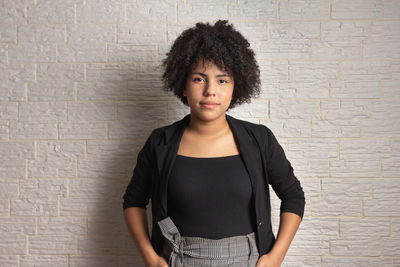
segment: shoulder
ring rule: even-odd
[[[237,125],[241,127],[249,134],[256,138],[261,143],[269,142],[268,141],[271,137],[273,134],[270,128],[263,124],[256,123],[236,118],[232,116],[228,115],[227,118],[235,125]]]

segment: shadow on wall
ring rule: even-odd
[[[116,110],[116,119],[108,121],[108,138],[104,140],[87,140],[87,158],[78,162],[78,179],[70,182],[69,204],[79,206],[78,210],[88,216],[87,229],[87,236],[78,238],[78,254],[86,255],[82,257],[78,256],[80,264],[86,257],[91,266],[144,266],[143,262],[125,223],[122,205],[122,197],[131,178],[136,162],[137,155],[153,129],[171,123],[185,114],[167,116],[171,113],[180,113],[173,110],[179,108],[183,110],[183,105],[172,95],[161,91],[161,69],[159,63],[149,62],[144,62],[127,63],[103,64],[97,70],[95,64],[88,66],[88,77],[91,71],[98,72],[97,78],[104,81],[104,85],[113,85],[109,87],[105,86],[102,93],[112,95],[116,90],[122,93],[113,99]],[[151,234],[151,201],[147,209],[149,228]],[[115,88],[115,84],[123,86],[123,90]]]

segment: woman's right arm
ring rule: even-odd
[[[126,223],[131,234],[138,248],[146,266],[156,267],[167,267],[168,265],[165,260],[156,253],[153,248],[150,241],[147,221],[146,210],[142,208],[138,207],[132,207],[125,209],[124,214]]]

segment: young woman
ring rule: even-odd
[[[138,155],[132,178],[125,192],[123,206],[126,222],[146,266],[280,266],[302,219],[305,205],[304,193],[282,148],[269,128],[263,125],[237,119],[227,114],[227,110],[258,95],[260,91],[259,69],[256,60],[247,40],[226,21],[217,21],[214,25],[199,23],[183,32],[175,41],[163,62],[164,72],[163,76],[164,88],[171,91],[186,105],[190,107],[190,114],[171,124],[153,130]],[[276,238],[272,231],[269,185],[271,185],[281,201],[279,230]],[[150,198],[152,209],[152,234],[150,239],[145,210]]]

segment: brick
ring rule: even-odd
[[[96,266],[99,267],[106,267],[115,265],[117,261],[117,257],[113,255],[72,255],[70,256],[69,257],[69,262],[71,267]],[[142,259],[137,258],[137,262],[134,263],[141,267],[140,262],[138,261]],[[129,266],[127,265],[119,265],[122,266]]]
[[[18,267],[18,256],[16,255],[0,255],[0,265],[6,267]]]
[[[108,200],[106,204],[103,197],[98,196],[95,198],[84,197],[78,198],[60,198],[60,216],[89,216],[92,214],[102,214],[102,216],[109,214],[116,211],[120,212],[120,209],[114,209],[118,206],[121,207],[121,202],[120,200],[114,204]]]
[[[119,159],[119,158],[132,160],[136,159],[136,155],[139,151],[143,145],[145,140],[142,141],[138,140],[87,140],[87,158],[108,159],[112,158],[115,159]]]
[[[0,140],[9,140],[9,121],[5,120],[0,120]]]
[[[327,236],[334,236],[332,237],[338,236],[339,232],[339,223],[338,219],[328,218],[305,218],[302,220],[301,227],[301,231],[298,232],[297,235],[302,235],[306,236],[313,235],[318,236],[316,235]]]
[[[390,143],[391,143],[391,156],[390,158],[382,159],[382,171],[383,177],[388,177],[397,178],[398,176],[399,165],[400,157],[400,140],[394,140],[392,139]]]
[[[27,237],[24,233],[23,235],[19,234],[15,234],[3,233],[5,234],[0,234],[0,254],[5,255],[11,255],[26,254],[27,250]]]
[[[149,136],[153,129],[159,126],[156,120],[136,120],[132,119],[131,121],[124,120],[116,121],[109,122],[109,139],[130,139],[145,138]],[[134,118],[139,116],[138,114],[131,117]]]
[[[0,120],[16,120],[18,115],[18,103],[14,103],[6,102],[7,103],[2,103],[0,107]]]
[[[364,46],[363,53],[365,58],[379,58],[379,60],[386,59],[400,59],[400,33],[398,30],[400,26],[400,21],[374,21],[372,24],[371,38],[365,41]]]
[[[361,82],[366,81],[379,81],[383,79],[390,79],[391,75],[391,65],[389,61],[345,61],[341,63],[342,72],[340,78],[346,81],[357,81]]]
[[[80,44],[78,45],[91,44],[89,45],[103,43],[104,47],[106,42],[115,42],[115,25],[108,25],[86,24],[72,24],[67,26],[67,30],[68,44],[72,45]],[[88,2],[92,0],[86,1]],[[97,1],[100,2],[102,1]]]
[[[124,159],[120,159],[117,161],[114,159],[83,159],[78,161],[78,177],[107,178],[107,177],[120,178],[125,177],[130,173],[131,167],[131,160]]]
[[[27,181],[20,185],[20,199],[11,199],[11,214],[19,216],[21,215],[26,216],[26,215],[35,216],[53,216],[57,215],[58,211],[58,196],[65,196],[67,192],[67,186],[66,181],[62,180],[32,180]]]
[[[18,42],[27,43],[43,44],[52,43],[65,43],[66,40],[65,27],[64,25],[19,25],[18,32]]]
[[[398,212],[397,208],[399,204],[400,200],[400,184],[398,179],[392,179],[386,178],[384,179],[374,179],[372,184],[373,190],[372,198],[364,200],[363,202],[364,216],[397,216]]]
[[[250,1],[240,0],[236,2],[229,2],[228,6],[229,20],[232,21],[244,21],[242,20],[260,21],[273,20],[277,18],[277,12],[278,6],[277,1],[273,0],[266,0]]]
[[[320,1],[320,0],[290,0],[279,3],[279,18],[283,20],[295,20],[299,19],[316,20],[325,20],[329,19],[329,1],[325,0]]]
[[[36,219],[34,218],[9,218],[5,217],[7,218],[1,218],[0,221],[1,222],[0,227],[0,235],[5,234],[23,235],[26,234],[26,235],[31,234],[35,234],[36,228]]]
[[[287,255],[282,263],[282,266],[289,267],[303,266],[316,267],[320,267],[321,265],[321,260],[319,256],[293,256]]]
[[[379,82],[369,81],[330,81],[331,88],[331,96],[335,98],[342,98],[340,99],[349,98],[368,98],[366,99],[381,98],[381,93],[379,89]]]
[[[175,23],[177,20],[177,2],[174,0],[161,1],[153,0],[142,0],[138,1],[133,1],[133,5],[127,5],[127,19],[128,23],[135,22],[164,22]]]
[[[3,64],[7,64],[9,60],[8,57],[8,44],[1,44],[0,42],[0,63]]]
[[[29,236],[29,254],[74,254],[76,249],[76,238],[71,236],[53,235],[40,235],[36,236]]]
[[[249,41],[251,49],[256,50],[256,46],[254,46],[255,43],[259,41],[267,41],[268,39],[268,26],[266,22],[252,22],[242,23],[238,22],[234,24],[235,29],[237,30]]]
[[[355,256],[353,255],[369,257],[374,256],[381,256],[381,247],[380,240],[375,238],[367,237],[351,238],[353,237],[345,237],[347,238],[335,239],[330,239],[330,247],[331,255],[336,256]]]
[[[333,19],[377,19],[382,18],[383,12],[383,5],[382,1],[376,0],[347,0],[343,1],[337,2],[331,4],[332,8],[331,15]]]
[[[74,23],[75,9],[74,5],[80,1],[74,0],[44,0],[32,5],[28,6],[27,12],[28,16],[28,24],[70,24]]]
[[[311,199],[312,211],[312,216],[361,216],[361,200],[353,197],[342,197],[339,199],[334,195],[330,195],[328,196],[323,196],[323,198],[319,200],[315,199]]]
[[[71,180],[69,184],[69,198],[84,198],[86,197],[91,198],[95,198],[100,195],[106,199],[112,199],[119,200],[122,192],[126,189],[126,184],[125,179],[116,179],[117,177],[110,179],[111,175],[105,177],[83,178],[79,178]],[[130,164],[129,167],[131,173],[133,168],[132,165],[134,164]],[[130,175],[124,175],[124,177],[128,177]]]
[[[122,44],[108,44],[108,60],[111,62],[135,62],[156,61],[157,59],[157,47],[154,45],[144,45]]]
[[[38,225],[38,235],[59,235],[66,236],[70,235],[72,236],[81,235],[85,235],[87,232],[87,222],[86,218],[72,217],[43,217],[39,218]]]
[[[121,82],[121,83],[126,81],[135,80],[136,74],[136,64],[126,63],[127,64],[113,63],[109,63],[105,64],[87,64],[86,70],[87,80],[89,82]]]
[[[0,178],[24,178],[26,175],[26,162],[25,164],[26,159],[33,158],[34,156],[34,146],[33,142],[9,142],[3,143],[0,147],[0,158],[2,158],[2,163],[0,166]]]
[[[391,152],[390,144],[388,140],[372,139],[349,140],[343,139],[345,140],[340,140],[339,147],[340,145],[340,158],[348,160],[353,159],[377,160],[389,157]]]
[[[386,19],[399,19],[400,17],[400,4],[398,1],[394,0],[387,0],[389,1],[384,1],[383,4],[384,8],[383,9],[383,18]]]
[[[340,236],[342,237],[353,236],[358,238],[363,236],[366,237],[375,237],[378,239],[381,237],[389,236],[390,232],[390,223],[389,219],[385,218],[340,218]]]
[[[5,1],[2,3],[2,7],[0,10],[0,23],[3,24],[22,24],[26,23],[27,17],[26,19],[26,15],[24,11],[27,4],[33,2],[29,0],[24,0],[22,1]]]
[[[117,36],[117,43],[126,44],[133,44],[137,45],[144,44],[149,44],[166,43],[166,26],[157,24],[151,24],[143,22],[137,22],[133,24],[123,24],[118,26]]]
[[[0,199],[2,199],[6,200],[10,198],[13,198],[18,196],[18,192],[19,184],[17,181],[0,181]]]
[[[296,235],[293,240],[288,250],[287,255],[296,256],[318,256],[327,255],[329,252],[329,237],[321,235]]]
[[[172,23],[168,23],[167,26],[167,41],[169,45],[168,46],[165,52],[168,52],[171,47],[173,42],[175,41],[177,37],[181,35],[183,31],[194,26],[193,24],[189,23],[178,23],[180,24]]]
[[[107,54],[106,47],[106,43],[93,43],[89,44],[62,44],[58,45],[57,56],[57,62],[75,62],[79,63],[92,62],[92,63],[97,62],[106,62]]]
[[[67,120],[67,103],[51,102],[44,102],[40,103],[32,102],[31,103],[27,102],[28,103],[20,103],[19,114],[19,121],[24,122],[33,122],[37,121],[46,122],[50,122],[62,120]]]
[[[362,177],[378,177],[381,175],[380,168],[380,164],[379,160],[359,160],[355,159],[341,160],[330,159],[330,173],[332,177]]]
[[[85,143],[80,141],[43,141],[37,143],[37,158],[33,160],[28,160],[28,176],[36,178],[74,177],[76,177],[77,169],[77,159],[85,157]]]
[[[126,256],[122,255],[118,257],[118,262],[119,266],[132,266],[134,265],[138,267],[145,267],[144,263],[140,254],[137,250],[138,249],[134,247],[130,252],[132,254],[134,254],[134,256]]]
[[[101,81],[101,80],[97,82],[79,82],[77,85],[77,96],[78,100],[126,100],[126,93],[127,81]]]
[[[76,8],[76,19],[78,23],[121,23],[125,21],[124,14],[124,0],[87,0],[83,2],[77,3]]]
[[[370,26],[370,22],[356,21],[352,22],[342,21],[327,21],[321,23],[321,40],[312,40],[312,58],[333,59],[343,59],[360,58],[362,55],[362,44],[369,36]]]
[[[398,136],[399,134],[400,125],[393,123],[393,121],[397,121],[399,117],[400,106],[397,101],[389,100],[376,100],[372,102],[371,113],[371,119],[369,120],[362,121],[362,128],[364,136],[372,136],[376,137],[385,136]]]
[[[47,266],[51,266],[66,267],[68,266],[68,257],[66,254],[65,256],[61,255],[21,255],[20,258],[20,266],[23,267]]]
[[[287,119],[283,120],[279,119],[270,119],[268,120],[264,119],[260,119],[260,123],[265,125],[273,130],[274,134],[280,137],[286,138],[287,137],[309,137],[311,133],[310,124],[309,119]]]
[[[283,99],[286,95],[282,93],[283,89],[282,87],[284,86],[288,79],[288,70],[287,63],[278,61],[258,60],[259,67],[260,71],[260,78],[262,82],[261,87],[261,91],[260,98],[277,99],[278,95]]]
[[[80,102],[73,102],[68,104],[68,119],[75,122],[82,121],[102,121],[115,120],[116,114],[116,104],[109,102],[94,102],[90,103]]]
[[[61,64],[63,63],[51,64],[42,63],[37,65],[37,81],[62,81],[62,83],[66,83],[76,81],[84,81],[84,64]]]
[[[152,99],[156,98],[159,100],[167,100],[172,98],[171,96],[167,96],[163,90],[160,88],[162,88],[162,84],[161,80],[157,80],[149,81],[137,80],[139,81],[129,81],[128,84],[128,100],[139,100],[137,101],[146,100],[154,100]]]
[[[106,122],[60,122],[59,127],[59,133],[60,139],[102,139],[107,138],[107,127]]]
[[[320,266],[327,267],[331,267],[344,266],[351,267],[366,266],[370,266],[370,259],[366,258],[358,257],[352,257],[355,255],[351,255],[351,257],[332,257],[326,256],[322,257],[322,265]]]
[[[219,19],[228,19],[228,13],[227,2],[226,0],[222,1],[218,1],[206,0],[201,2],[193,0],[188,0],[184,2],[178,2],[177,10],[178,18],[178,23],[186,22],[190,22],[195,23],[199,21],[212,23]]]
[[[8,25],[2,24],[4,25],[0,25],[0,43],[17,43],[17,25]]]
[[[9,60],[16,63],[19,62],[33,62],[31,63],[38,62],[56,62],[56,44],[52,43],[19,43],[16,45],[9,45],[8,52]]]
[[[25,90],[25,82],[29,81],[33,81],[35,78],[35,67],[33,64],[19,63],[12,63],[8,65],[0,65],[0,79],[2,82],[0,85],[0,92],[1,90],[0,99],[2,101],[26,101]]]
[[[306,119],[315,119],[319,118],[319,101],[315,100],[309,100],[287,99],[283,99],[279,100],[270,100],[270,106],[271,118],[278,119],[284,119],[288,118],[295,119],[293,118]]]
[[[70,101],[75,100],[75,85],[73,82],[65,81],[53,80],[55,81],[46,81],[30,83],[28,85],[28,101]]]

